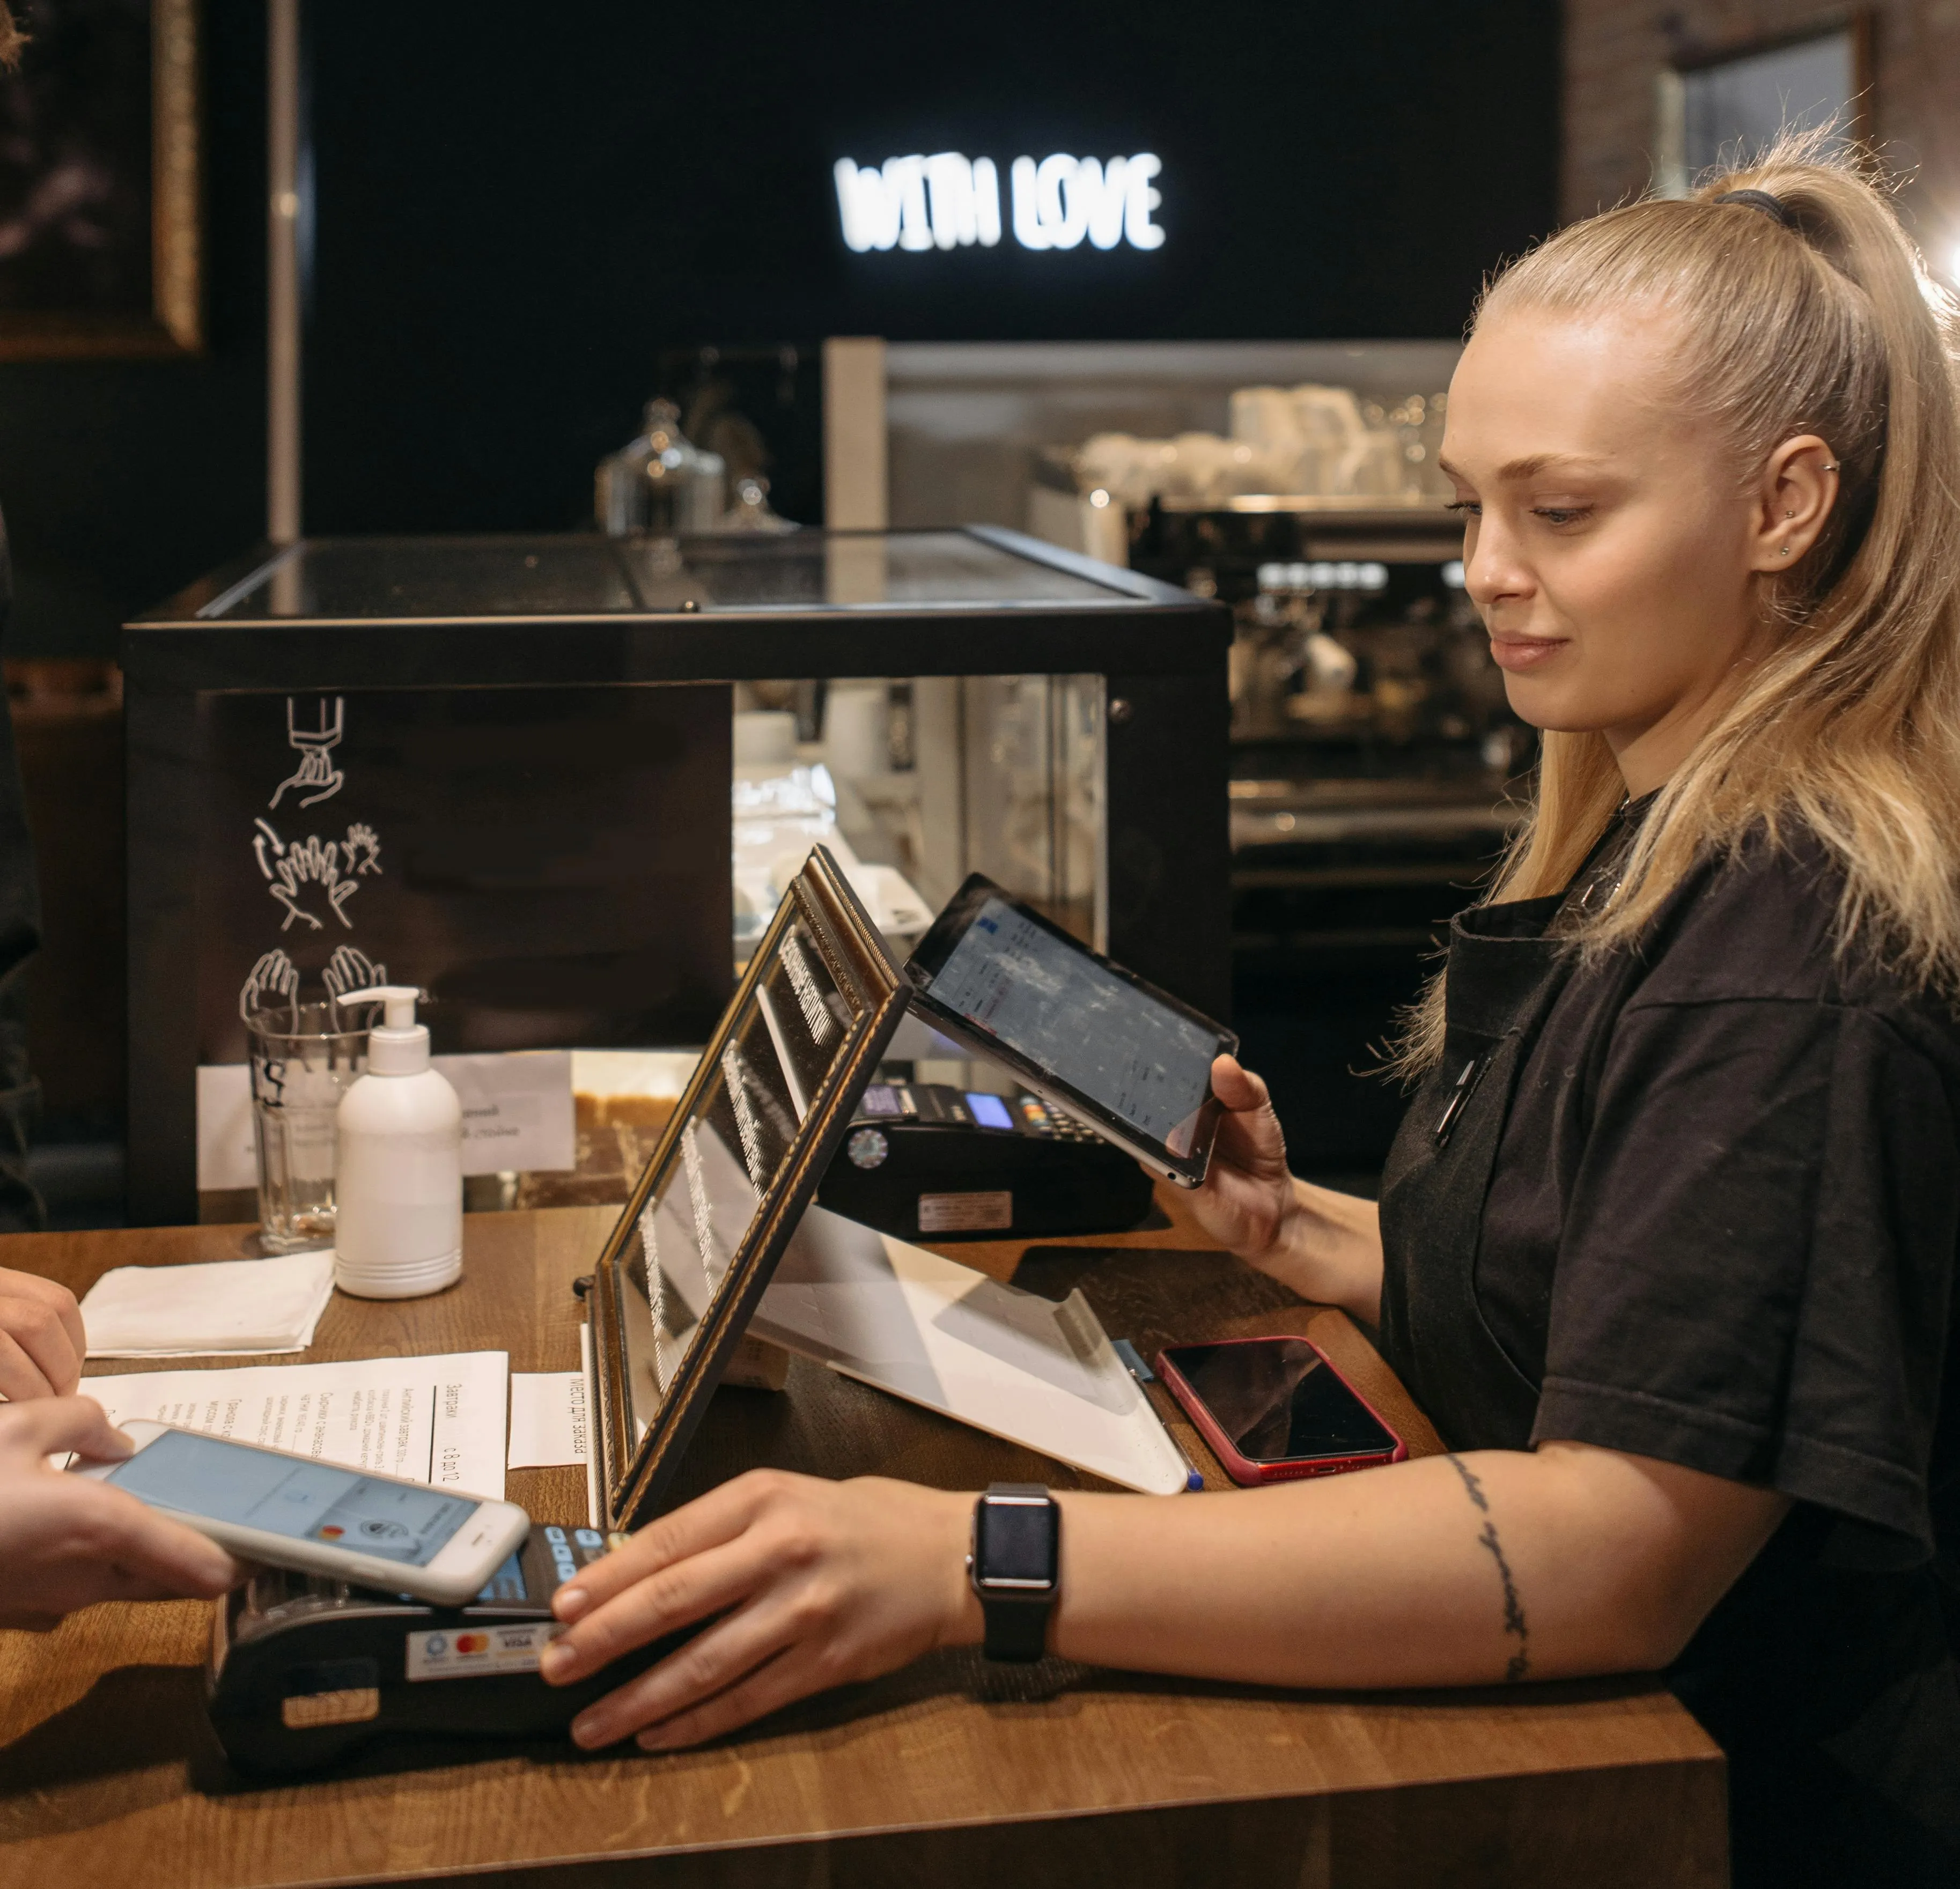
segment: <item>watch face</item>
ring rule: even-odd
[[[1058,1509],[1046,1499],[989,1498],[982,1500],[977,1509],[975,1560],[977,1580],[981,1587],[1004,1585],[1022,1590],[1054,1586],[1058,1577]]]

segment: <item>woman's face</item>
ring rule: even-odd
[[[1668,404],[1662,370],[1675,338],[1671,318],[1653,310],[1638,319],[1524,309],[1503,311],[1478,329],[1452,378],[1441,460],[1465,516],[1465,574],[1516,714],[1539,728],[1603,733],[1635,794],[1662,781],[1718,712],[1724,692],[1760,630],[1752,594],[1758,572],[1782,565],[1778,482],[1741,479],[1714,427]]]

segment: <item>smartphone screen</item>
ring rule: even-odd
[[[931,981],[930,995],[937,1002],[1109,1111],[1145,1139],[1182,1156],[1190,1151],[1198,1110],[1208,1097],[1211,1062],[1224,1045],[1215,1029],[1140,989],[999,898],[988,897]]]
[[[1275,1339],[1170,1348],[1163,1354],[1187,1381],[1238,1452],[1253,1462],[1268,1463],[1394,1452],[1397,1441],[1309,1343],[1294,1338]]]
[[[102,1477],[148,1503],[294,1539],[317,1541],[412,1566],[425,1567],[480,1505],[473,1500],[211,1437],[170,1429]]]

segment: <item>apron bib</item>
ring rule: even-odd
[[[1528,1445],[1542,1388],[1519,1371],[1488,1328],[1475,1296],[1475,1281],[1483,1210],[1522,1067],[1574,962],[1570,946],[1542,935],[1561,901],[1556,896],[1473,909],[1453,920],[1447,965],[1445,1051],[1440,1064],[1422,1083],[1406,1113],[1385,1170],[1379,1204],[1384,1261],[1380,1339],[1382,1353],[1451,1449],[1523,1449]]]

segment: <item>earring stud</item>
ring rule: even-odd
[[[1781,548],[1779,555],[1785,556],[1790,555],[1790,547],[1787,545]]]

